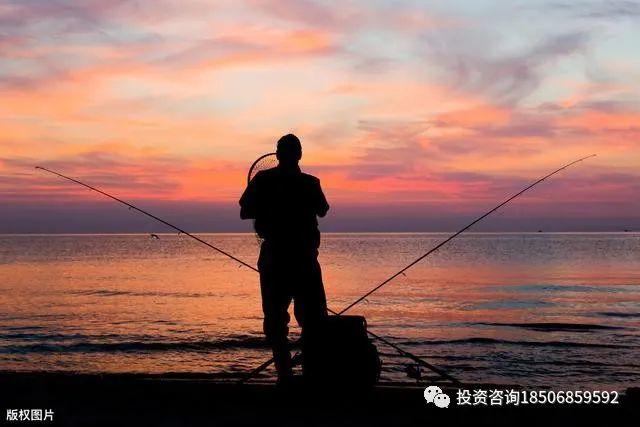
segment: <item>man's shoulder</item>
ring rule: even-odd
[[[310,183],[318,183],[320,182],[319,178],[316,177],[312,175],[305,173],[301,173],[302,179]]]
[[[269,179],[276,176],[277,174],[277,168],[274,167],[257,172],[253,179],[262,180]]]
[[[271,182],[276,181],[283,178],[280,170],[276,167],[267,169],[257,172],[253,179],[258,183],[267,183]],[[316,177],[312,175],[305,173],[301,172],[298,179],[299,179],[304,183],[310,185],[315,185],[319,184],[320,180]]]

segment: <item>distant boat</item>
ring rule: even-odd
[[[158,240],[160,239],[158,235],[153,233],[151,233],[150,236],[153,239],[158,239]]]
[[[544,231],[539,229],[539,230],[536,232],[541,233]]]

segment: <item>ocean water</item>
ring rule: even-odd
[[[371,330],[400,345],[465,382],[486,382],[561,389],[574,388],[621,390],[640,382],[640,233],[594,233],[470,234],[461,236],[356,306],[351,312],[365,315]],[[269,358],[270,353],[262,338],[258,275],[182,235],[162,234],[156,240],[145,234],[126,235],[0,235],[0,369],[99,372],[204,373],[223,378],[235,378]],[[325,234],[320,252],[329,306],[337,311],[448,236],[440,233],[421,234]],[[259,250],[255,237],[249,234],[204,234],[202,238],[254,265]],[[383,361],[383,380],[410,381],[405,372],[410,363],[379,343]],[[267,370],[260,379],[273,380],[273,370]],[[435,376],[423,371],[428,381]]]

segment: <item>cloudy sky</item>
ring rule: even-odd
[[[536,178],[576,158],[595,153],[599,156],[559,175],[503,211],[485,226],[491,229],[607,229],[640,228],[640,1],[593,0],[355,1],[270,0],[228,1],[143,0],[4,0],[0,10],[0,232],[146,231],[151,225],[94,194],[32,170],[34,165],[48,166],[122,196],[201,232],[248,229],[237,217],[236,205],[249,166],[258,155],[271,151],[277,138],[288,131],[300,135],[304,148],[303,169],[319,176],[333,209],[323,226],[328,230],[449,230]]]

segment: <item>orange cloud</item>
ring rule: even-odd
[[[499,127],[507,124],[512,116],[512,112],[504,107],[497,107],[489,105],[483,105],[475,107],[448,112],[438,115],[435,120],[448,126],[461,127],[473,127],[483,125],[487,125]]]
[[[319,175],[331,198],[339,203],[402,207],[426,202],[458,207],[473,194],[468,206],[477,206],[570,159],[596,151],[600,169],[580,176],[591,184],[576,191],[561,189],[583,201],[612,201],[614,193],[632,199],[640,165],[639,118],[633,61],[615,52],[595,65],[586,53],[599,42],[596,30],[574,33],[544,33],[515,47],[474,17],[443,12],[454,5],[444,5],[439,17],[421,7],[347,4],[335,8],[316,2],[266,1],[243,3],[156,5],[139,17],[130,5],[100,2],[65,9],[45,2],[17,4],[1,19],[7,34],[0,37],[0,171],[0,201],[22,198],[45,201],[52,193],[84,201],[91,195],[33,174],[33,164],[51,165],[127,197],[174,201],[215,201],[234,203],[244,184],[246,169],[255,157],[273,149],[276,138],[291,131],[301,135],[304,146],[303,168]],[[598,80],[582,73],[584,62],[599,73]],[[612,216],[621,208],[610,207]]]

